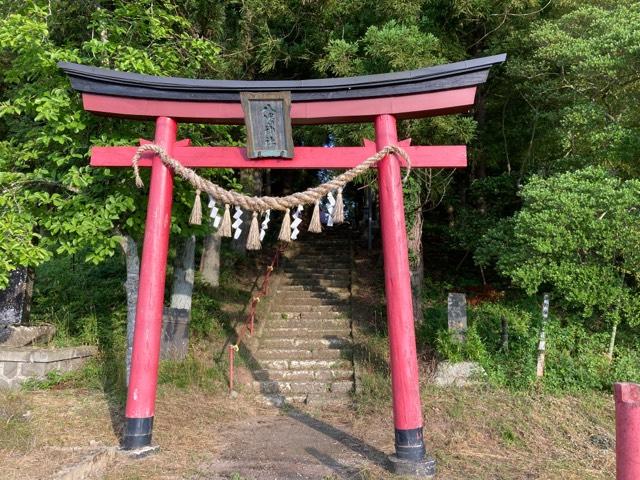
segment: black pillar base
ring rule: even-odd
[[[426,451],[424,443],[422,427],[414,429],[395,429],[395,442],[396,454],[389,457],[393,472],[399,475],[408,475],[426,479],[431,478],[435,475],[436,463],[434,459],[426,456]]]
[[[147,418],[127,418],[126,421],[125,432],[123,442],[123,448],[126,450],[132,450],[147,447],[151,445],[151,441],[153,424],[153,417],[149,417]]]

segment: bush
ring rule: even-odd
[[[537,385],[536,372],[537,350],[541,315],[539,306],[534,298],[522,298],[515,302],[485,303],[468,311],[469,323],[466,342],[462,344],[451,338],[445,323],[441,321],[433,335],[435,347],[442,358],[453,361],[471,360],[480,363],[487,372],[490,382],[496,385],[518,390],[533,388]],[[612,383],[618,381],[640,381],[640,355],[633,346],[633,339],[637,338],[636,331],[625,331],[611,363],[606,355],[610,337],[608,333],[594,331],[589,323],[578,316],[559,316],[551,311],[546,328],[545,374],[538,386],[550,392],[574,392],[592,390],[610,391]],[[503,349],[501,343],[501,319],[506,319],[509,330],[508,350]]]
[[[471,325],[477,330],[478,335],[486,350],[486,355],[478,360],[486,371],[489,377],[494,383],[514,388],[526,388],[535,381],[536,350],[537,346],[538,330],[532,311],[522,306],[499,303],[485,303],[469,311],[469,318]],[[508,350],[503,350],[501,343],[501,326],[503,318],[507,321],[509,336]]]
[[[460,362],[466,360],[481,362],[485,359],[487,352],[485,346],[474,325],[468,328],[464,343],[455,338],[448,330],[440,330],[437,336],[436,343],[438,351],[444,358],[453,362]]]

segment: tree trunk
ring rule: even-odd
[[[179,247],[176,256],[170,305],[171,308],[182,309],[191,311],[191,309],[195,270],[195,243],[196,245],[195,234],[184,239]]]
[[[220,265],[220,254],[222,237],[216,232],[207,235],[204,239],[204,245],[199,268],[203,281],[208,285],[212,287],[219,287]]]
[[[612,328],[610,342],[608,351],[607,356],[610,363],[613,359],[613,356],[618,324],[619,322],[615,319]]]
[[[414,324],[421,323],[423,319],[422,302],[422,287],[424,279],[424,266],[422,246],[422,229],[423,221],[421,209],[417,209],[414,215],[414,222],[408,236],[408,240],[410,256],[410,278],[411,282]]]
[[[140,264],[136,242],[130,235],[124,235],[120,242],[121,247],[125,256],[126,270],[126,280],[124,284],[127,300],[127,333],[126,356],[126,382],[128,387],[134,334],[139,282],[139,276]]]
[[[35,281],[35,272],[34,268],[28,268],[27,273],[24,304],[23,317],[23,322],[29,325],[31,310],[33,293],[33,289]]]

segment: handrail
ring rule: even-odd
[[[229,352],[229,392],[233,391],[234,373],[234,368],[235,352],[239,351],[240,345],[248,331],[250,337],[254,332],[256,308],[262,297],[266,296],[268,292],[269,283],[271,275],[278,265],[281,256],[288,244],[281,243],[278,247],[270,264],[266,267],[261,288],[258,292],[253,295],[247,317],[237,337],[236,343],[228,346]]]

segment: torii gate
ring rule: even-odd
[[[139,75],[63,62],[58,65],[70,76],[72,87],[81,92],[85,110],[101,115],[156,121],[155,142],[186,167],[209,168],[333,169],[349,169],[388,145],[401,145],[409,155],[412,168],[453,168],[466,166],[466,146],[409,146],[407,142],[398,142],[395,120],[468,112],[475,103],[477,86],[485,82],[491,67],[506,60],[505,54],[404,72],[347,78],[289,81],[240,81],[200,80]],[[390,351],[396,452],[392,459],[398,473],[434,474],[436,464],[426,453],[424,443],[404,210],[399,159],[389,154],[378,165],[379,196]],[[154,417],[165,280],[172,202],[173,174],[156,155],[140,160],[140,166],[152,167],[142,256],[131,369],[126,409],[125,450],[150,446]],[[240,96],[286,91],[290,104],[290,120],[292,125],[374,122],[376,143],[366,141],[362,147],[294,147],[292,158],[274,158],[277,152],[258,160],[249,158],[244,147],[192,147],[187,140],[177,140],[177,127],[180,122],[243,124],[246,120]],[[95,167],[129,167],[137,147],[94,147],[91,152],[91,165]]]

